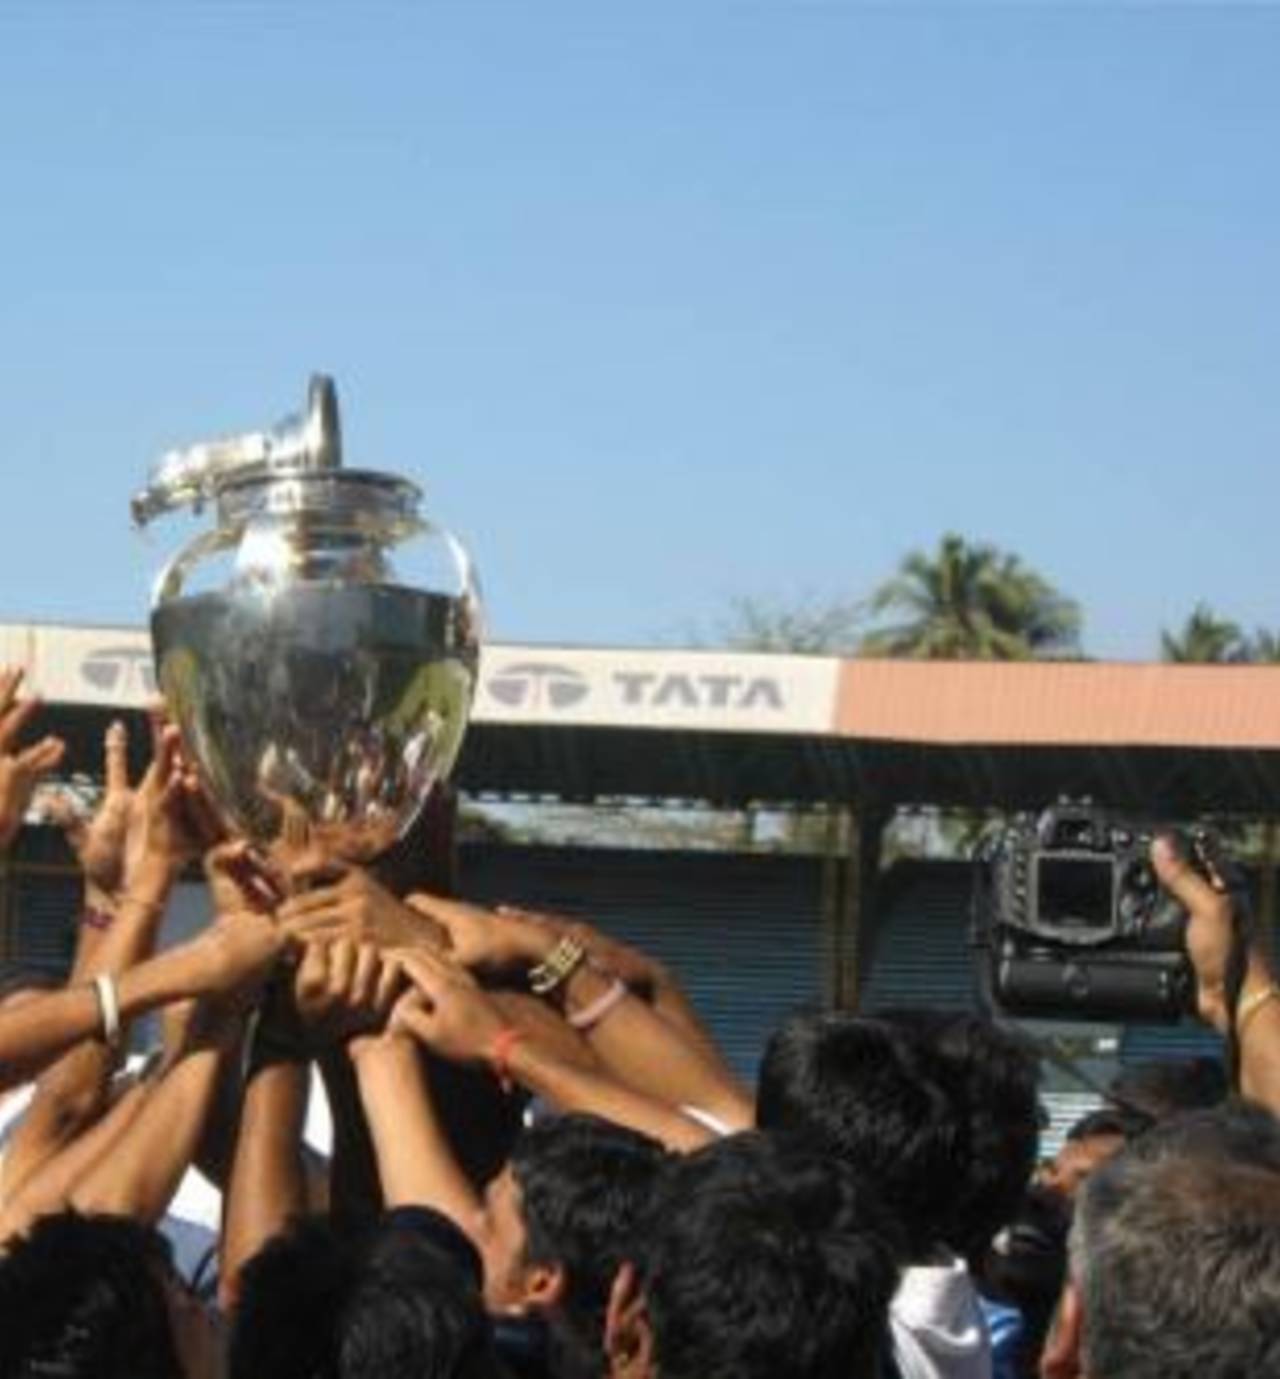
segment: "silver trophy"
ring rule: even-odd
[[[259,844],[362,862],[384,850],[407,829],[431,790],[452,769],[466,728],[478,662],[479,598],[470,563],[457,540],[419,515],[420,489],[392,474],[342,468],[339,414],[332,380],[313,377],[306,412],[269,429],[166,453],[131,506],[138,524],[177,507],[213,505],[217,521],[167,564],[155,584],[151,623],[158,682],[188,752],[230,825]]]

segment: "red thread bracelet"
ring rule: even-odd
[[[489,1061],[504,1093],[510,1094],[514,1089],[515,1083],[510,1066],[510,1059],[515,1046],[525,1037],[523,1031],[513,1026],[506,1026],[493,1039],[489,1052]]]

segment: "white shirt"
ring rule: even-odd
[[[975,1289],[964,1261],[954,1258],[937,1265],[906,1267],[890,1306],[890,1325],[896,1361],[903,1379],[991,1379],[992,1362],[988,1335]]]

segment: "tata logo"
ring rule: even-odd
[[[739,711],[783,709],[783,696],[779,681],[775,677],[709,673],[695,674],[616,671],[612,677],[625,705],[653,709],[725,709]]]
[[[585,678],[569,667],[553,663],[523,662],[501,668],[487,682],[488,691],[501,703],[511,708],[538,709],[545,707],[559,710],[566,709],[582,701],[590,692]]]
[[[152,659],[149,651],[133,646],[99,648],[85,657],[80,666],[81,677],[98,690],[123,696],[139,692],[149,696],[156,694],[156,686]]]

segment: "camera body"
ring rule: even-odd
[[[1033,1017],[1111,1020],[1176,1021],[1193,1009],[1196,981],[1185,951],[1186,909],[1161,888],[1148,858],[1155,830],[1087,803],[1063,803],[1034,814],[1021,814],[981,844],[976,857],[973,912],[974,939],[979,951],[980,977],[994,1004],[1006,1013]],[[1206,847],[1206,835],[1195,834],[1192,842],[1197,851]]]

